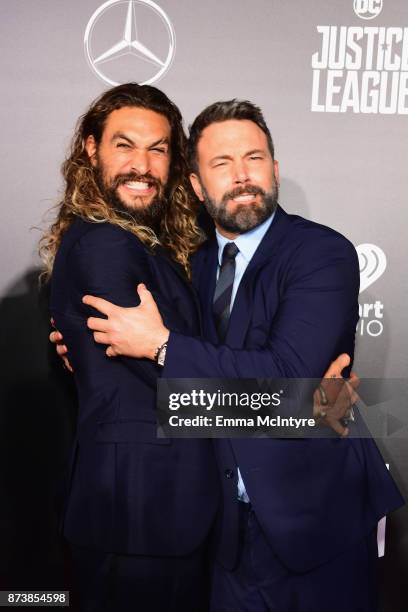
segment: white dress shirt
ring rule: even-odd
[[[232,241],[222,235],[216,229],[216,236],[219,248],[218,253],[218,262],[217,279],[219,274],[222,261],[222,255],[225,245],[230,242],[234,242],[240,251],[236,256],[235,261],[236,266],[233,286],[231,298],[231,312],[239,285],[247,267],[273,220],[275,213],[273,213],[266,221],[252,230],[240,235]],[[238,466],[238,497],[240,500],[248,503],[250,501]]]

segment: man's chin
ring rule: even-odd
[[[252,216],[244,215],[234,216],[234,218],[226,220],[223,222],[219,222],[221,227],[225,230],[233,233],[242,234],[248,232],[262,224],[265,219],[260,218]]]
[[[146,198],[139,196],[128,199],[120,198],[119,202],[123,210],[127,210],[130,212],[139,210],[143,210],[148,208],[152,205],[154,198],[148,197],[150,198]]]
[[[228,209],[228,214],[222,217],[218,217],[217,221],[221,227],[227,231],[242,234],[251,231],[263,223],[271,216],[275,209],[261,205],[257,206],[251,206],[240,204],[231,213]]]
[[[247,202],[225,197],[218,204],[209,197],[208,193],[204,190],[205,195],[204,202],[209,214],[218,225],[226,231],[233,233],[239,234],[248,232],[260,225],[270,217],[276,209],[278,192],[277,187],[273,193],[262,194],[258,193],[250,195],[255,195],[255,199]]]
[[[150,199],[146,204],[139,198],[137,198],[137,203],[134,198],[130,201],[121,199],[118,199],[117,194],[113,202],[111,199],[111,204],[117,215],[128,221],[132,221],[135,224],[148,227],[152,229],[156,232],[165,213],[166,208],[166,204],[164,200],[157,198]]]

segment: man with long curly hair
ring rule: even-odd
[[[64,163],[65,194],[58,207],[56,221],[42,239],[40,250],[51,282],[51,312],[68,345],[80,402],[77,433],[71,460],[62,530],[71,547],[75,586],[80,598],[80,610],[125,610],[191,612],[205,609],[206,593],[206,542],[218,504],[218,483],[213,452],[209,441],[157,439],[154,411],[158,365],[144,360],[110,361],[88,331],[85,322],[93,311],[82,303],[82,296],[89,292],[126,307],[139,304],[136,285],[142,281],[153,290],[168,324],[183,333],[200,335],[200,321],[195,297],[188,280],[190,255],[202,241],[188,193],[188,178],[184,156],[185,140],[180,112],[165,94],[153,87],[127,84],[109,90],[96,100],[78,123],[69,156]]]

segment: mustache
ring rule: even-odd
[[[159,192],[163,187],[162,182],[157,178],[153,176],[149,173],[141,174],[134,172],[130,172],[130,173],[118,175],[114,178],[110,187],[111,189],[116,190],[119,186],[128,182],[134,181],[138,181],[145,182],[152,186],[155,186]]]
[[[257,186],[253,185],[244,186],[238,187],[228,192],[223,195],[222,202],[225,203],[229,200],[245,194],[258,195],[265,196],[266,192],[261,188]]]

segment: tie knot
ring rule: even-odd
[[[222,263],[223,263],[227,261],[233,261],[238,253],[239,249],[234,242],[229,242],[224,246],[222,258]]]

